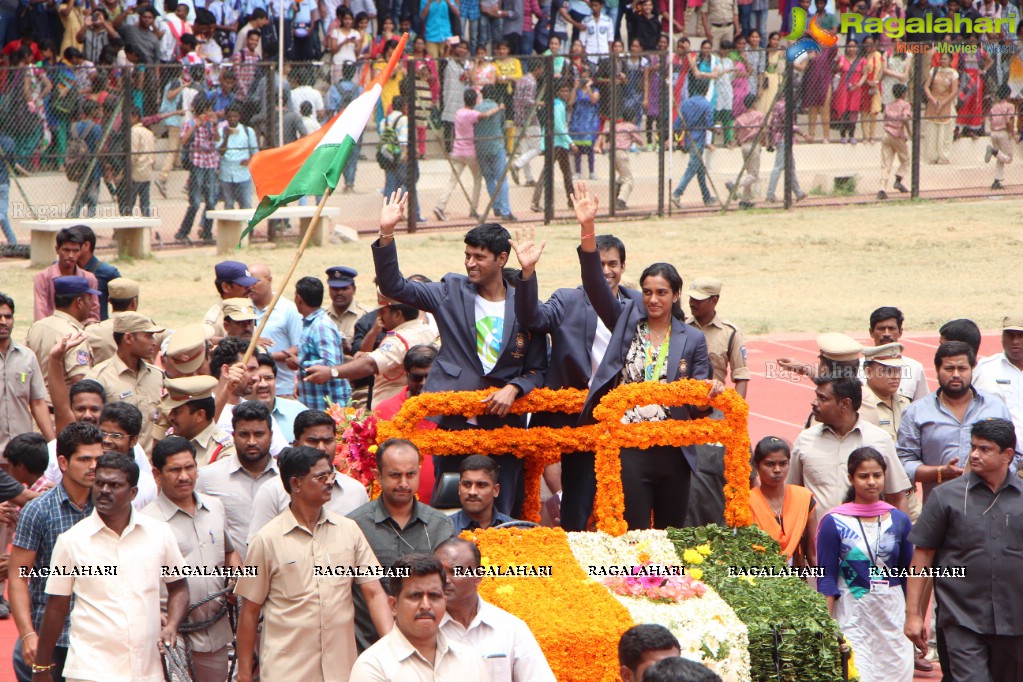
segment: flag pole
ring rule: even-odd
[[[332,190],[328,187],[321,199],[301,241],[289,269],[279,285],[278,289],[270,303],[264,312],[257,328],[242,359],[242,364],[246,365],[256,349],[258,342],[272,312],[285,290],[301,259],[313,233],[316,231],[322,210],[330,196]]]

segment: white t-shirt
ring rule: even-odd
[[[359,41],[346,43],[339,48],[332,56],[332,64],[337,65],[341,65],[346,62],[353,62],[357,61],[357,51],[360,46]],[[359,35],[355,29],[351,29],[346,35],[339,27],[330,32],[330,38],[339,41]]]
[[[310,86],[300,86],[292,89],[290,98],[291,108],[294,113],[301,115],[301,104],[307,101],[312,103],[313,107],[313,115],[316,116],[319,111],[325,110],[325,106],[322,94],[314,88]]]
[[[612,333],[605,325],[602,320],[598,317],[594,340],[590,350],[591,364],[591,375],[587,386],[591,386],[594,377],[606,353]]]
[[[477,295],[475,299],[475,316],[477,353],[483,367],[484,374],[490,373],[495,366],[500,354],[503,335],[505,308],[505,301],[488,301]]]

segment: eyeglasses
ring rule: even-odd
[[[312,479],[314,481],[321,484],[331,484],[335,481],[337,476],[337,471],[322,474],[317,476],[313,476]]]
[[[109,439],[115,442],[119,442],[127,439],[131,437],[127,435],[120,433],[102,432],[103,439]]]

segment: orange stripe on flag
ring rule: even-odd
[[[332,125],[340,116],[340,112],[317,131],[284,146],[259,152],[250,159],[249,167],[257,197],[264,197],[283,193],[292,179],[318,144],[327,133]],[[395,49],[387,68],[368,86],[367,90],[378,84],[382,86],[389,78],[399,59],[404,53],[404,49],[409,34],[404,34]]]
[[[281,194],[323,137],[327,134],[331,125],[340,115],[339,113],[317,131],[284,146],[259,152],[251,158],[249,168],[254,184],[257,197]]]

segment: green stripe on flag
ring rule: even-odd
[[[258,206],[252,219],[241,235],[239,246],[258,224],[279,208],[304,196],[323,195],[327,190],[334,191],[349,159],[355,151],[357,142],[349,135],[339,144],[322,144],[315,148],[281,194],[264,197]]]

